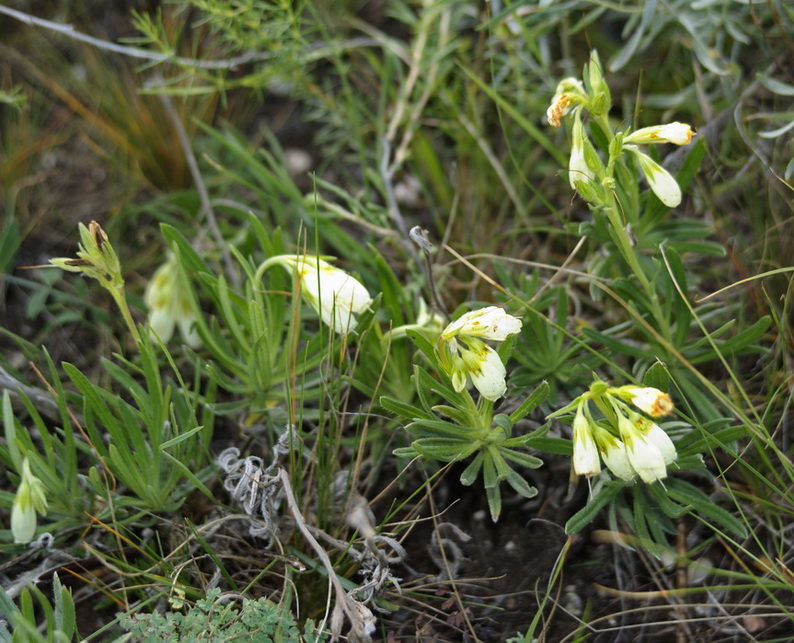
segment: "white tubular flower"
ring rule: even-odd
[[[572,147],[569,162],[569,182],[572,189],[577,189],[576,181],[589,182],[596,178],[594,173],[589,167],[586,161],[585,152],[585,133],[581,118],[581,108],[578,108],[575,112],[573,129],[572,134]]]
[[[589,477],[600,472],[601,468],[598,448],[595,441],[591,422],[586,416],[583,410],[584,404],[580,404],[573,422],[573,465],[574,473]]]
[[[177,325],[186,344],[192,348],[197,348],[202,344],[194,326],[196,319],[190,298],[186,294],[184,286],[181,282],[176,258],[172,255],[155,273],[148,284],[144,296],[144,301],[150,310],[149,319],[150,331],[164,342],[168,342],[171,338]]]
[[[663,456],[666,465],[671,465],[677,459],[677,451],[669,435],[658,425],[642,416],[637,415],[631,418],[637,428],[647,441],[657,448]]]
[[[636,473],[630,462],[625,443],[605,429],[596,425],[594,429],[594,436],[603,460],[610,472],[618,478],[627,481],[631,481],[636,477]]]
[[[494,401],[506,393],[506,369],[497,352],[481,340],[502,341],[519,332],[522,325],[521,320],[504,312],[501,308],[491,306],[467,313],[448,325],[442,332],[437,343],[437,353],[440,365],[450,378],[456,391],[460,392],[465,388],[469,378],[485,399]]]
[[[465,366],[466,374],[471,378],[472,382],[482,396],[489,400],[494,401],[503,396],[506,391],[506,369],[497,352],[489,346],[478,340],[469,341],[470,350],[465,348],[461,349],[461,358]],[[458,387],[458,391],[463,389]]]
[[[647,155],[641,152],[634,145],[624,145],[624,149],[628,150],[634,153],[638,160],[642,171],[651,189],[663,204],[669,207],[675,207],[680,204],[682,197],[681,190],[675,178],[666,170]]]
[[[618,388],[616,393],[652,417],[656,418],[665,416],[670,414],[674,407],[669,395],[653,387],[638,387],[627,386]]]
[[[640,129],[628,135],[624,140],[625,143],[647,144],[664,143],[671,143],[677,145],[685,145],[690,143],[694,134],[695,134],[689,124],[677,122],[666,124],[653,126]]]
[[[521,320],[505,312],[502,308],[495,306],[490,306],[478,310],[470,311],[448,325],[441,334],[441,338],[447,340],[457,336],[462,339],[475,338],[499,341],[503,341],[511,335],[516,334],[521,330],[522,324]]]
[[[301,281],[301,292],[305,299],[318,313],[325,324],[340,334],[344,334],[356,326],[355,315],[364,312],[372,301],[368,291],[360,282],[346,272],[321,259],[309,256],[296,256],[288,260],[294,268]]]
[[[28,460],[26,457],[22,464],[22,477],[13,504],[11,516],[11,529],[15,543],[29,543],[34,537],[37,524],[37,513],[42,515],[46,514],[48,507],[44,485],[40,479],[31,473]]]
[[[572,77],[561,80],[558,85],[555,94],[547,111],[547,120],[549,124],[554,127],[560,127],[560,119],[570,111],[571,105],[584,102],[586,95],[584,87],[581,81]]]
[[[622,439],[626,446],[628,459],[632,467],[644,482],[650,483],[663,479],[667,476],[665,457],[657,446],[645,435],[638,430],[634,423],[622,415],[618,416],[619,431]]]

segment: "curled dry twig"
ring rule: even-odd
[[[273,458],[269,467],[265,468],[263,460],[255,456],[240,458],[240,451],[235,447],[226,448],[216,459],[217,464],[227,474],[224,483],[224,488],[228,491],[235,502],[239,503],[251,520],[249,531],[250,535],[266,539],[266,549],[271,549],[274,540],[279,534],[278,513],[285,492],[278,482],[277,466],[281,457],[298,448],[300,438],[294,428],[290,426],[280,437],[273,449]]]

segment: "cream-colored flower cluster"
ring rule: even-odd
[[[609,416],[614,422],[594,420],[589,405],[590,398],[586,394],[580,399],[573,422],[573,470],[577,475],[592,476],[601,471],[601,460],[615,477],[629,481],[638,477],[647,484],[667,477],[667,467],[675,461],[677,456],[676,448],[668,435],[659,425],[629,408],[625,402],[629,402],[652,417],[658,418],[671,413],[673,406],[669,396],[656,388],[627,386],[607,389],[599,399],[609,406]]]
[[[495,401],[506,393],[506,369],[499,354],[482,340],[502,341],[521,331],[522,321],[498,307],[490,306],[478,310],[470,311],[451,323],[441,333],[435,346],[441,367],[450,378],[456,391],[460,392],[465,389],[469,379],[485,399]]]

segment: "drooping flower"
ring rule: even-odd
[[[159,267],[147,285],[144,295],[144,301],[150,310],[149,319],[150,330],[164,342],[168,342],[172,336],[177,325],[185,343],[192,348],[196,348],[202,344],[194,325],[196,317],[191,300],[181,282],[178,265],[175,257],[171,256],[164,264]]]
[[[625,386],[614,390],[617,394],[631,403],[652,417],[657,418],[670,414],[673,409],[673,404],[669,395],[653,387],[641,387]]]
[[[22,474],[19,486],[13,503],[11,517],[11,529],[15,543],[29,543],[34,537],[37,524],[37,513],[42,515],[46,514],[48,507],[44,485],[40,479],[31,473],[28,458],[24,458],[22,465]]]
[[[462,339],[475,338],[498,341],[503,341],[511,335],[516,334],[521,330],[522,324],[521,320],[505,312],[502,308],[495,306],[490,306],[466,313],[456,320],[450,323],[442,332],[441,337],[446,340],[457,336]]]
[[[690,143],[694,133],[690,125],[676,121],[671,123],[642,128],[630,134],[623,139],[625,143],[645,144],[666,143],[671,143],[677,145],[685,145]]]
[[[624,149],[630,151],[637,157],[641,169],[651,189],[663,204],[669,207],[675,207],[679,205],[682,199],[682,195],[681,190],[675,178],[666,170],[647,155],[642,152],[634,145],[624,145]]]
[[[636,473],[629,460],[628,454],[625,443],[607,430],[597,425],[594,426],[594,435],[599,451],[604,462],[611,473],[622,480],[631,481],[636,477]]]
[[[451,323],[442,331],[437,343],[437,353],[440,365],[450,378],[456,391],[460,392],[465,388],[469,378],[485,399],[494,401],[506,393],[506,370],[498,353],[482,340],[504,341],[511,335],[519,333],[522,325],[521,320],[506,313],[500,308],[491,306],[478,310],[470,311]]]
[[[633,422],[623,415],[618,415],[618,426],[621,439],[626,446],[628,459],[632,467],[644,482],[650,483],[663,479],[667,476],[666,460],[664,455],[657,445],[645,434],[641,432]]]
[[[580,404],[573,421],[573,433],[572,437],[573,445],[573,469],[576,474],[589,477],[600,472],[601,468],[599,456],[599,450],[594,435],[594,423],[585,415],[584,404]]]
[[[275,263],[279,263],[295,273],[300,281],[300,289],[304,298],[320,316],[323,322],[339,334],[345,334],[356,326],[356,315],[365,311],[372,301],[368,291],[360,282],[343,270],[315,256],[305,255],[281,255],[267,260]]]
[[[561,80],[558,84],[555,94],[547,111],[547,120],[549,124],[554,127],[560,127],[560,119],[570,111],[572,105],[582,103],[586,100],[587,96],[582,82],[578,79],[571,77]]]
[[[653,445],[657,448],[662,455],[665,465],[671,465],[677,458],[677,451],[674,444],[668,434],[657,424],[637,414],[635,414],[629,417],[634,423],[640,433]]]

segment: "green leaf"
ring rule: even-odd
[[[465,439],[471,441],[476,439],[479,434],[478,430],[442,420],[426,420],[421,418],[417,418],[405,427],[411,433],[428,433],[432,435],[426,437],[439,437],[448,436],[454,439]]]
[[[162,443],[159,447],[161,451],[166,450],[190,438],[200,431],[204,429],[204,426],[199,425],[166,441]]]
[[[412,342],[428,359],[434,366],[437,366],[437,362],[436,358],[434,345],[421,333],[413,329],[406,330],[406,334]]]
[[[208,266],[192,246],[190,242],[174,227],[165,223],[161,223],[160,228],[164,238],[172,247],[179,257],[181,264],[194,273],[213,273],[212,269]]]
[[[745,526],[742,522],[727,511],[717,505],[700,489],[678,478],[673,478],[666,482],[667,492],[671,499],[685,505],[689,505],[699,514],[711,520],[719,526],[728,530],[738,537],[743,539],[747,534]]]
[[[498,485],[493,487],[486,487],[486,495],[492,520],[496,523],[500,517],[502,505],[500,489],[499,489]]]
[[[396,457],[401,458],[412,459],[418,456],[420,454],[411,446],[406,447],[400,447],[393,450],[392,452]]]
[[[647,352],[645,349],[628,344],[615,339],[605,334],[588,327],[584,327],[582,331],[585,336],[602,344],[607,348],[619,354],[632,357],[641,358],[647,357]]]
[[[528,468],[535,469],[543,465],[543,460],[532,455],[516,451],[512,449],[503,446],[499,446],[498,449],[503,458]]]
[[[527,398],[514,412],[510,414],[510,421],[514,424],[534,410],[547,399],[551,389],[545,379]]]
[[[214,495],[184,463],[166,451],[162,451],[163,455],[170,460],[175,467],[180,470],[183,475],[198,489],[208,497],[212,502],[217,504],[218,502]],[[181,504],[182,499],[176,499]]]
[[[444,462],[450,462],[464,459],[478,449],[479,445],[471,440],[454,440],[447,438],[422,438],[413,442],[412,446],[419,454],[428,459],[438,460]]]
[[[667,391],[669,384],[669,374],[666,366],[662,361],[657,361],[648,368],[643,376],[642,381],[643,386],[656,388],[662,391]]]
[[[417,419],[423,419],[432,420],[436,417],[431,413],[425,411],[416,406],[388,396],[382,396],[380,399],[381,406],[398,417],[410,420]]]
[[[437,405],[431,408],[436,412],[446,416],[463,426],[469,426],[471,423],[471,418],[469,414],[455,407],[447,405]]]
[[[530,486],[523,477],[511,468],[509,468],[504,480],[517,492],[525,498],[530,498],[535,497],[538,493],[537,488]]]
[[[485,451],[480,451],[462,473],[460,477],[460,482],[465,486],[471,486],[476,480],[482,467],[483,462],[485,455]]]
[[[565,526],[565,534],[571,534],[576,533],[581,530],[596,518],[598,514],[626,485],[616,482],[605,483],[595,496],[591,497],[586,506],[573,515],[567,522]]]
[[[671,500],[665,489],[662,485],[646,485],[647,491],[652,495],[658,506],[666,516],[673,519],[677,519],[687,513],[687,508]]]
[[[573,452],[571,439],[542,437],[531,440],[531,446],[539,451],[558,455],[571,456]]]
[[[70,642],[76,630],[76,620],[75,607],[71,592],[66,588],[62,586],[56,572],[53,577],[53,592],[55,607],[55,623],[56,629],[64,633]]]
[[[702,433],[699,435],[693,431],[684,437],[681,441],[676,444],[680,458],[709,451],[717,447],[732,452],[730,444],[747,436],[747,429],[739,425],[719,430],[711,434],[707,433]]]

